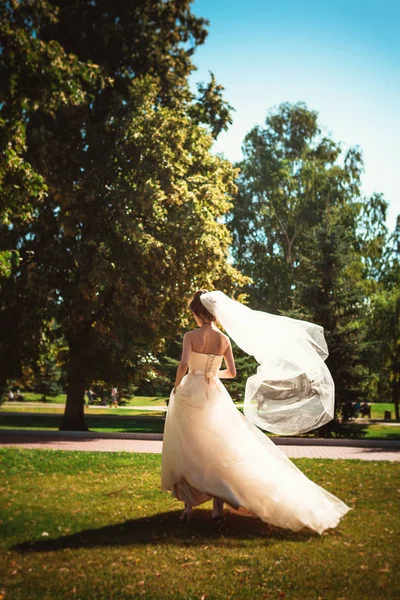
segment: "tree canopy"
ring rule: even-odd
[[[20,261],[2,281],[1,302],[2,335],[1,349],[6,360],[2,381],[22,360],[37,353],[46,330],[52,340],[63,337],[68,345],[68,396],[63,428],[85,428],[83,413],[83,391],[93,377],[117,382],[133,378],[147,356],[161,347],[165,339],[174,335],[189,294],[199,285],[217,286],[230,292],[244,280],[228,261],[230,236],[222,220],[235,190],[235,170],[229,162],[211,154],[212,139],[230,123],[229,109],[213,76],[209,84],[200,84],[198,96],[191,93],[186,79],[194,67],[190,59],[196,46],[206,38],[205,21],[194,16],[187,0],[98,1],[7,3],[0,26],[7,32],[13,28],[20,54],[12,53],[11,42],[0,56],[0,70],[18,72],[18,93],[3,96],[4,121],[14,143],[11,116],[24,104],[16,118],[25,132],[23,144],[14,151],[36,178],[41,191],[36,194],[21,181],[17,190],[27,198],[25,210],[17,210],[18,200],[4,196],[2,235],[3,250],[19,252]],[[26,47],[53,48],[55,55],[49,65],[42,65],[39,88],[54,90],[61,100],[48,105],[30,83],[38,65],[25,74],[21,64]],[[61,91],[64,78],[77,93],[71,97]],[[9,182],[13,178],[6,165],[4,177]],[[53,82],[54,63],[59,70]]]
[[[399,341],[399,226],[390,236],[385,226],[386,200],[378,193],[366,199],[361,193],[362,157],[359,147],[344,150],[320,126],[317,113],[303,104],[284,104],[269,114],[264,127],[256,127],[244,138],[244,158],[236,167],[211,151],[214,139],[231,124],[230,108],[213,74],[193,94],[188,83],[194,51],[207,37],[207,21],[192,14],[189,0],[8,0],[0,6],[0,389],[27,364],[37,369],[43,381],[53,382],[61,367],[67,368],[68,398],[63,428],[84,429],[83,406],[84,389],[94,378],[117,384],[135,381],[159,359],[165,347],[174,348],[172,359],[165,358],[165,369],[171,369],[178,355],[174,342],[190,294],[198,287],[216,287],[234,295],[246,285],[252,307],[312,320],[324,326],[331,354],[328,363],[336,380],[339,410],[354,400],[391,394],[398,406],[400,392]],[[241,357],[243,371],[253,368],[246,357]]]
[[[357,147],[343,152],[341,146],[325,134],[318,122],[318,114],[308,109],[304,103],[292,104],[285,103],[269,114],[264,127],[256,127],[246,136],[243,146],[244,159],[239,163],[238,196],[229,217],[229,225],[233,239],[232,251],[236,266],[254,281],[246,287],[254,305],[259,308],[313,321],[324,327],[330,353],[327,363],[335,379],[337,407],[340,411],[353,401],[370,399],[378,369],[371,367],[371,351],[380,344],[371,327],[367,335],[367,323],[371,322],[370,295],[377,292],[379,299],[383,286],[381,273],[388,241],[385,223],[387,203],[379,193],[367,199],[361,193],[362,155]]]

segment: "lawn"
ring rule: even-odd
[[[134,396],[128,400],[124,399],[126,406],[161,406],[165,408],[167,397]],[[384,412],[388,410],[392,412],[392,419],[396,418],[395,417],[394,403],[371,403],[371,418],[380,420],[384,418]],[[65,404],[66,398],[66,394],[61,394],[51,398],[47,396],[47,403],[43,403],[44,408],[52,404]],[[42,395],[29,392],[23,392],[24,402],[41,402]],[[14,406],[17,407],[24,404],[16,401],[11,403],[7,403],[8,407]]]
[[[398,496],[400,463],[383,462],[300,459],[294,461],[310,478],[341,498],[353,508],[344,518],[338,528],[320,536],[306,530],[296,533],[271,527],[256,520],[230,514],[219,524],[212,524],[208,507],[196,509],[193,523],[182,525],[179,520],[181,504],[159,489],[161,456],[121,453],[90,453],[8,449],[0,451],[1,493],[0,552],[0,590],[6,599],[21,600],[65,599],[98,600],[136,599],[211,600],[241,599],[328,600],[393,600],[400,596],[400,576],[395,538],[400,534]]]
[[[102,432],[119,432],[134,433],[138,432],[157,433],[162,433],[164,428],[164,417],[151,414],[151,416],[140,414],[132,417],[131,410],[129,416],[124,416],[96,415],[86,417],[87,426],[91,430]],[[53,430],[58,430],[60,426],[62,418],[62,414],[46,415],[34,414],[36,415],[28,414],[8,415],[3,410],[0,414],[0,432],[2,429]]]
[[[166,397],[135,396],[129,399],[123,399],[127,406],[166,406]],[[16,401],[8,404],[16,405],[20,405],[24,402],[41,402],[42,396],[44,395],[31,392],[22,392],[24,400],[22,403]],[[60,394],[53,397],[47,396],[47,402],[42,404],[45,406],[48,404],[65,404],[66,400],[66,394]]]
[[[395,426],[375,424],[372,424],[367,427],[366,432],[365,439],[385,439],[389,440],[391,439],[396,440],[400,440],[400,424],[395,425]]]
[[[102,432],[151,433],[163,433],[164,423],[165,412],[142,412],[129,409],[86,409],[86,422],[90,430]],[[3,429],[58,430],[60,426],[63,412],[62,408],[50,407],[44,409],[40,408],[18,407],[18,411],[12,407],[3,407],[0,411],[0,431]],[[351,422],[346,427],[347,432],[344,437],[356,437],[372,439],[400,440],[400,423],[392,425]],[[19,414],[7,414],[11,411]]]
[[[165,410],[162,410],[162,407],[154,407],[158,409],[149,411],[145,410],[128,408],[84,407],[84,412],[86,416],[91,416],[108,415],[113,417],[118,416],[125,416],[130,417],[139,415],[156,416],[165,416]],[[9,404],[0,407],[0,416],[12,413],[25,414],[46,414],[63,415],[65,410],[65,406],[56,406],[52,405],[38,406],[30,406],[18,405],[16,406]]]
[[[384,412],[387,411],[391,411],[391,415],[392,419],[395,419],[395,413],[394,404],[392,403],[375,403],[371,404],[371,418],[373,419],[377,419],[379,420],[384,419]]]

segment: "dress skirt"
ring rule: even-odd
[[[200,505],[214,497],[222,500],[234,510],[238,510],[243,514],[253,515],[272,525],[296,531],[306,527],[320,534],[326,530],[337,526],[341,518],[351,509],[344,502],[309,479],[289,460],[269,438],[243,416],[235,407],[226,389],[216,375],[206,376],[189,372],[170,398],[165,425],[162,458],[162,489],[171,491],[174,496],[192,506]]]

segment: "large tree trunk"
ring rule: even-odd
[[[70,345],[70,359],[68,372],[67,389],[67,400],[64,414],[60,429],[63,431],[88,431],[85,420],[84,411],[84,396],[86,384],[85,359],[83,352]]]
[[[395,418],[396,420],[400,420],[400,413],[399,409],[400,399],[400,381],[395,381],[393,384],[392,393],[392,397],[395,409]]]
[[[6,362],[2,352],[0,352],[0,405],[3,394],[7,391],[7,381]]]

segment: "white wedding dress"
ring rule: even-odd
[[[215,496],[243,514],[253,515],[272,525],[296,531],[306,527],[321,534],[327,529],[336,527],[341,519],[350,509],[345,503],[306,477],[278,448],[272,441],[237,410],[217,374],[222,362],[222,356],[190,352],[189,371],[170,398],[165,425],[162,458],[162,489],[171,491],[174,496],[192,506],[200,505]]]

